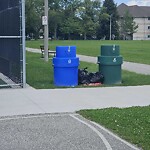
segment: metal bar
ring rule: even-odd
[[[20,81],[22,84],[22,88],[23,86],[23,40],[22,33],[23,35],[22,28],[23,28],[22,17],[23,13],[22,15],[22,8],[23,8],[22,4],[22,0],[19,0],[19,4],[20,16],[19,15],[20,19],[19,17],[20,21],[20,31],[19,29],[21,38],[20,41]]]
[[[48,0],[44,0],[44,7],[45,5],[44,9],[44,13],[47,18],[47,24],[44,25],[44,52],[45,50],[44,56],[46,57],[44,57],[46,62],[48,62],[49,58],[48,60],[48,32],[49,34],[48,27]]]
[[[0,87],[8,87],[17,86],[21,86],[23,84],[19,83],[21,84],[4,84],[0,85]]]
[[[23,71],[22,69],[23,73],[23,88],[27,87],[26,86],[26,59],[25,44],[25,0],[22,0],[22,46],[23,54],[22,52],[23,56]]]
[[[112,13],[110,16],[110,41],[111,39],[111,35],[112,33],[111,32],[112,28],[111,30],[112,26]]]
[[[21,36],[0,36],[0,39],[10,39],[17,38],[21,38]]]

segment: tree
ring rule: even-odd
[[[63,19],[62,20],[63,16],[63,8],[62,10],[60,3],[61,5],[61,0],[52,0],[54,1],[50,1],[49,6],[50,10],[49,8],[49,30],[51,33],[50,37],[51,36],[53,35],[55,40],[56,39],[57,39],[58,34],[57,36],[58,27],[61,23]]]
[[[66,39],[71,39],[71,35],[80,34],[80,21],[78,17],[76,15],[77,10],[81,3],[81,1],[79,0],[66,0],[61,2],[64,2],[62,3],[61,4],[61,5],[63,9],[63,20],[60,26],[60,30],[65,38]],[[68,35],[67,36],[67,37],[64,36]]]
[[[43,11],[43,7],[42,9],[43,3],[43,1],[41,0],[26,0],[25,6],[26,8],[26,12],[25,10],[26,14],[25,13],[26,17],[26,35],[28,35],[35,38],[38,38],[40,29],[41,27],[41,18]]]
[[[67,39],[75,39],[75,38],[79,39],[84,37],[84,39],[89,38],[96,38],[96,29],[98,25],[99,14],[100,10],[100,0],[49,0],[49,33],[51,37],[54,37],[54,39],[60,38]],[[38,36],[43,34],[43,28],[41,18],[43,14],[44,16],[44,10],[43,6],[44,4],[43,0],[26,0],[26,35],[34,35],[34,39],[40,37]]]
[[[97,1],[85,0],[84,0],[78,10],[78,17],[80,18],[81,24],[81,29],[82,29],[81,31],[84,36],[85,41],[86,40],[88,35],[90,38],[95,37],[96,37],[96,30],[98,23],[98,19],[100,8],[100,1],[96,0]]]
[[[109,39],[110,37],[110,18],[111,20],[111,31],[112,35],[114,35],[117,39],[119,36],[119,31],[118,22],[119,16],[117,11],[117,7],[113,0],[105,0],[103,4],[103,8],[101,9],[101,13],[99,18],[99,22],[98,35],[99,38],[106,37],[106,39]]]
[[[109,31],[108,25],[109,19],[110,16],[106,13],[106,9],[103,7],[102,6],[101,12],[99,16],[99,26],[97,28],[97,38],[100,39],[104,39],[105,41],[106,37],[106,30],[108,27],[108,33]]]
[[[136,33],[137,31],[138,26],[133,19],[132,15],[130,15],[129,11],[126,11],[123,17],[120,22],[120,33],[123,38],[123,39],[127,39],[129,37],[131,40],[133,37],[133,33]]]
[[[53,32],[54,38],[55,39],[57,39],[57,33],[58,27],[62,20],[62,13],[58,10],[49,10],[49,29],[51,32],[52,34]]]
[[[65,21],[62,25],[62,26],[61,30],[64,36],[67,35],[67,38],[65,38],[71,40],[72,39],[71,36],[72,34],[73,36],[80,33],[81,29],[80,28],[80,24],[78,18],[72,17],[68,17],[70,18],[65,19]]]

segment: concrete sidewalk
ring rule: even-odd
[[[85,109],[92,109],[112,107],[124,107],[139,106],[143,106],[150,105],[150,86],[135,86],[131,87],[116,87],[94,88],[79,88],[57,89],[48,89],[38,90],[30,88],[20,89],[4,89],[0,90],[0,116],[22,115],[27,114],[51,113],[70,112],[74,112],[78,110]]]
[[[123,140],[106,129],[99,125],[93,122],[88,121],[74,113],[75,111],[83,109],[94,109],[112,107],[122,107],[141,106],[145,106],[150,105],[150,86],[136,86],[132,87],[116,87],[94,88],[78,88],[56,89],[37,90],[30,87],[23,89],[4,89],[0,90],[0,135],[0,149],[3,150],[23,150],[21,149],[28,150],[48,150],[46,149],[61,150],[63,149],[68,150],[86,150],[132,150],[138,150],[140,149]],[[51,114],[53,113],[61,113],[59,114]]]
[[[135,72],[141,74],[150,75],[150,65],[142,64],[138,63],[128,62],[124,61],[122,67],[122,69],[127,70],[133,72]],[[87,56],[81,55],[77,55],[77,58],[78,56],[80,60],[83,61],[93,63],[95,63],[96,65],[97,61],[97,57]],[[28,48],[25,49],[28,51],[30,51],[36,53],[40,53],[42,52],[38,49]]]

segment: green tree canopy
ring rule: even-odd
[[[26,0],[25,6],[26,8],[26,12],[25,10],[26,14],[25,13],[26,17],[26,35],[33,36],[34,38],[38,38],[40,29],[41,27],[41,16],[43,12],[43,0]]]
[[[101,0],[49,0],[49,36],[54,38],[55,39],[59,38],[60,39],[91,39],[95,38],[102,39],[109,39],[110,37],[110,18],[111,20],[111,36],[116,38],[114,39],[118,39],[119,35],[119,28],[118,23],[119,17],[117,11],[117,6],[114,2],[114,0],[105,0],[103,4],[103,6],[101,6]],[[42,0],[26,0],[26,35],[34,35],[34,37],[38,38],[40,33],[41,35],[43,30],[43,28],[41,18],[44,13],[44,1]],[[122,29],[127,29],[125,30],[120,30],[123,34],[127,33],[131,35],[136,31],[137,27],[137,26],[134,21],[133,23],[131,19],[129,16],[124,16],[124,17],[126,21],[122,23]]]
[[[96,29],[98,25],[98,18],[100,10],[100,1],[96,0],[97,1],[85,0],[84,0],[78,10],[78,14],[81,22],[81,26],[82,30],[81,31],[84,36],[84,39],[87,39],[87,36],[92,37],[90,38],[95,37],[96,37]]]
[[[110,37],[110,18],[111,20],[111,30],[112,36],[113,34],[116,38],[116,40],[119,36],[119,32],[118,23],[119,16],[117,11],[117,7],[113,0],[105,0],[103,4],[103,8],[101,9],[101,13],[99,17],[99,26],[97,35],[99,39],[106,37],[104,38],[109,39]]]
[[[129,36],[132,40],[133,37],[133,33],[136,33],[137,31],[138,26],[133,19],[132,15],[130,15],[129,11],[126,11],[123,17],[120,22],[120,33],[124,40],[125,39]]]
[[[61,0],[54,0],[50,2],[49,5],[49,23],[50,35],[51,37],[54,36],[54,39],[57,39],[57,34],[58,28],[63,20],[64,14],[63,15],[63,10],[61,6]]]

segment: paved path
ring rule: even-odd
[[[73,114],[45,114],[39,115],[15,116],[7,118],[0,118],[0,150],[138,150],[138,148],[123,140],[116,136],[106,129],[99,125],[95,123],[91,122],[76,114],[72,113]]]
[[[141,74],[150,75],[150,65],[136,63],[128,62],[124,61],[122,67],[122,69],[127,70],[133,72],[135,72]],[[79,60],[84,61],[92,63],[97,63],[97,57],[86,56],[82,55],[76,55],[81,59]],[[37,53],[41,53],[39,49],[26,48],[27,50],[33,52]]]

